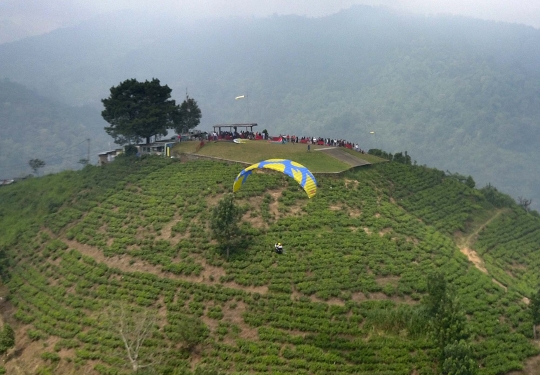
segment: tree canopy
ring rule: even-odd
[[[186,98],[180,106],[180,112],[181,116],[178,122],[175,126],[175,130],[177,133],[181,133],[187,130],[193,129],[199,125],[201,117],[202,117],[200,108],[198,106],[196,101],[192,98],[186,95]]]
[[[229,258],[229,250],[234,240],[240,233],[239,222],[242,215],[242,211],[235,203],[233,194],[227,194],[222,198],[214,208],[212,212],[210,227],[211,227],[213,237],[219,242],[221,246],[226,246],[227,258]]]
[[[28,161],[29,165],[33,171],[33,173],[37,175],[38,174],[38,170],[44,167],[46,164],[43,160],[39,159],[32,159]]]
[[[166,85],[162,86],[159,80],[155,78],[150,81],[140,82],[135,79],[129,79],[110,89],[110,97],[101,100],[105,108],[102,112],[102,117],[111,125],[105,128],[106,132],[119,144],[138,142],[142,139],[149,143],[151,137],[159,135],[163,136],[167,135],[167,129],[174,128],[180,123],[181,115],[180,107],[171,97],[172,90]]]
[[[450,288],[444,275],[438,271],[428,276],[427,283],[427,295],[422,302],[430,322],[431,335],[434,343],[438,348],[439,354],[439,365],[441,374],[448,375],[473,375],[477,373],[477,365],[473,358],[474,356],[469,342],[470,334],[467,324],[467,319],[454,293]]]

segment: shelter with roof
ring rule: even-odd
[[[257,126],[257,123],[237,123],[235,124],[221,124],[215,125],[213,126],[214,132],[216,132],[218,135],[222,133],[222,128],[224,128],[226,132],[232,133],[241,132],[242,130],[245,131],[253,132],[253,127]]]

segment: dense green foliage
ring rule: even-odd
[[[473,354],[467,342],[470,337],[469,331],[467,327],[467,320],[457,299],[454,294],[450,289],[442,273],[435,273],[428,276],[427,288],[428,294],[424,300],[424,304],[429,323],[429,327],[435,344],[439,350],[439,364],[441,369],[441,373],[458,375],[460,368],[468,369],[472,366],[473,370],[477,368],[475,361],[471,358]],[[461,375],[473,373],[468,370]]]
[[[200,124],[200,120],[202,116],[201,111],[196,101],[192,97],[191,99],[187,94],[185,99],[180,106],[180,118],[174,129],[178,134],[186,133],[188,131],[195,128]]]
[[[406,150],[404,153],[400,152],[395,154],[388,153],[382,150],[378,149],[370,149],[369,151],[368,149],[368,154],[377,156],[392,161],[404,164],[412,164],[412,159],[411,159]]]
[[[230,247],[234,245],[235,239],[238,239],[241,235],[241,231],[239,225],[242,214],[241,209],[236,204],[234,200],[234,195],[231,193],[224,196],[213,209],[210,224],[210,228],[212,232],[212,236],[218,241],[220,245],[226,248],[227,254],[227,260],[229,257]]]
[[[480,375],[496,375],[519,369],[526,358],[539,353],[532,342],[532,315],[511,281],[506,291],[473,266],[457,248],[453,236],[457,230],[467,232],[472,221],[496,209],[480,192],[442,172],[424,167],[391,162],[353,171],[339,177],[317,177],[320,184],[317,196],[309,200],[295,181],[278,173],[255,173],[234,199],[242,209],[241,231],[249,240],[226,261],[219,245],[211,239],[212,208],[229,192],[240,165],[206,161],[181,162],[156,157],[142,158],[124,157],[102,168],[87,166],[81,171],[35,178],[1,189],[1,242],[10,264],[8,284],[16,322],[29,327],[25,335],[43,345],[42,367],[71,364],[76,371],[92,370],[100,374],[126,374],[131,371],[122,352],[122,341],[103,324],[100,313],[119,302],[137,309],[156,311],[156,329],[146,341],[141,355],[160,359],[152,368],[159,373],[211,373],[217,367],[224,373],[370,374],[383,373],[391,375],[436,374],[440,351],[438,343],[421,325],[426,322],[418,307],[429,291],[427,275],[440,272],[461,303],[446,303],[449,316],[466,317],[470,344],[447,343],[442,368],[451,375],[456,363],[477,362]],[[276,255],[271,248],[277,238],[286,244],[287,254]],[[508,215],[504,211],[486,227],[485,231]],[[499,259],[510,260],[511,253],[500,252]],[[528,215],[517,208],[509,215]],[[539,225],[523,219],[523,225]],[[529,278],[519,281],[528,286]]]
[[[507,210],[504,215],[500,215],[488,224],[484,231],[480,233],[477,244],[477,250],[482,256],[489,271],[502,283],[517,290],[524,295],[529,297],[537,291],[537,287],[540,283],[540,276],[538,272],[540,265],[540,255],[538,251],[540,247],[540,218],[537,213],[531,213],[515,205],[511,209]]]
[[[540,289],[534,294],[533,294],[530,300],[530,311],[532,319],[533,325],[534,338],[537,339],[536,326],[540,324]]]
[[[101,100],[105,109],[101,113],[103,117],[110,125],[104,129],[115,141],[115,143],[122,145],[126,143],[137,143],[144,139],[146,143],[150,142],[151,137],[167,135],[167,129],[176,127],[180,121],[181,109],[171,97],[171,90],[167,85],[161,86],[159,79],[155,78],[150,81],[140,82],[135,79],[129,79],[122,82],[118,85],[110,88],[110,97]]]
[[[0,354],[4,354],[4,353],[15,345],[15,333],[13,329],[9,324],[5,324],[1,331],[0,332]]]
[[[474,375],[478,373],[478,365],[474,359],[470,345],[463,341],[459,341],[445,347],[444,352],[445,359],[443,363],[441,373],[445,375]]]

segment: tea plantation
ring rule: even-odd
[[[525,362],[540,353],[533,337],[533,326],[527,302],[539,285],[540,219],[492,189],[473,189],[438,170],[390,162],[364,167],[333,177],[318,176],[318,194],[311,200],[293,180],[277,172],[254,173],[234,198],[242,210],[241,235],[228,260],[209,230],[212,209],[223,196],[231,192],[233,179],[244,166],[213,161],[183,161],[148,156],[140,159],[120,158],[109,165],[35,178],[0,189],[0,249],[2,253],[2,275],[7,289],[1,307],[5,323],[15,329],[15,346],[3,355],[5,373],[68,374],[338,374],[426,375],[439,373],[438,348],[421,313],[428,290],[428,274],[443,274],[466,320],[474,360],[481,375],[506,374],[523,369]],[[456,240],[478,230],[471,245],[483,259],[488,273],[480,271],[459,249]],[[284,243],[285,253],[281,255],[272,252],[277,241]]]

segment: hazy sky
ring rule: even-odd
[[[294,14],[317,17],[337,12],[354,4],[381,5],[394,9],[399,9],[417,13],[434,15],[439,14],[460,15],[483,19],[519,23],[540,28],[540,0],[363,0],[208,0],[0,0],[0,43],[17,40],[28,36],[42,34],[58,28],[73,25],[99,14],[126,9],[175,14],[180,18],[220,17],[233,15],[238,16],[266,16],[274,14]]]

